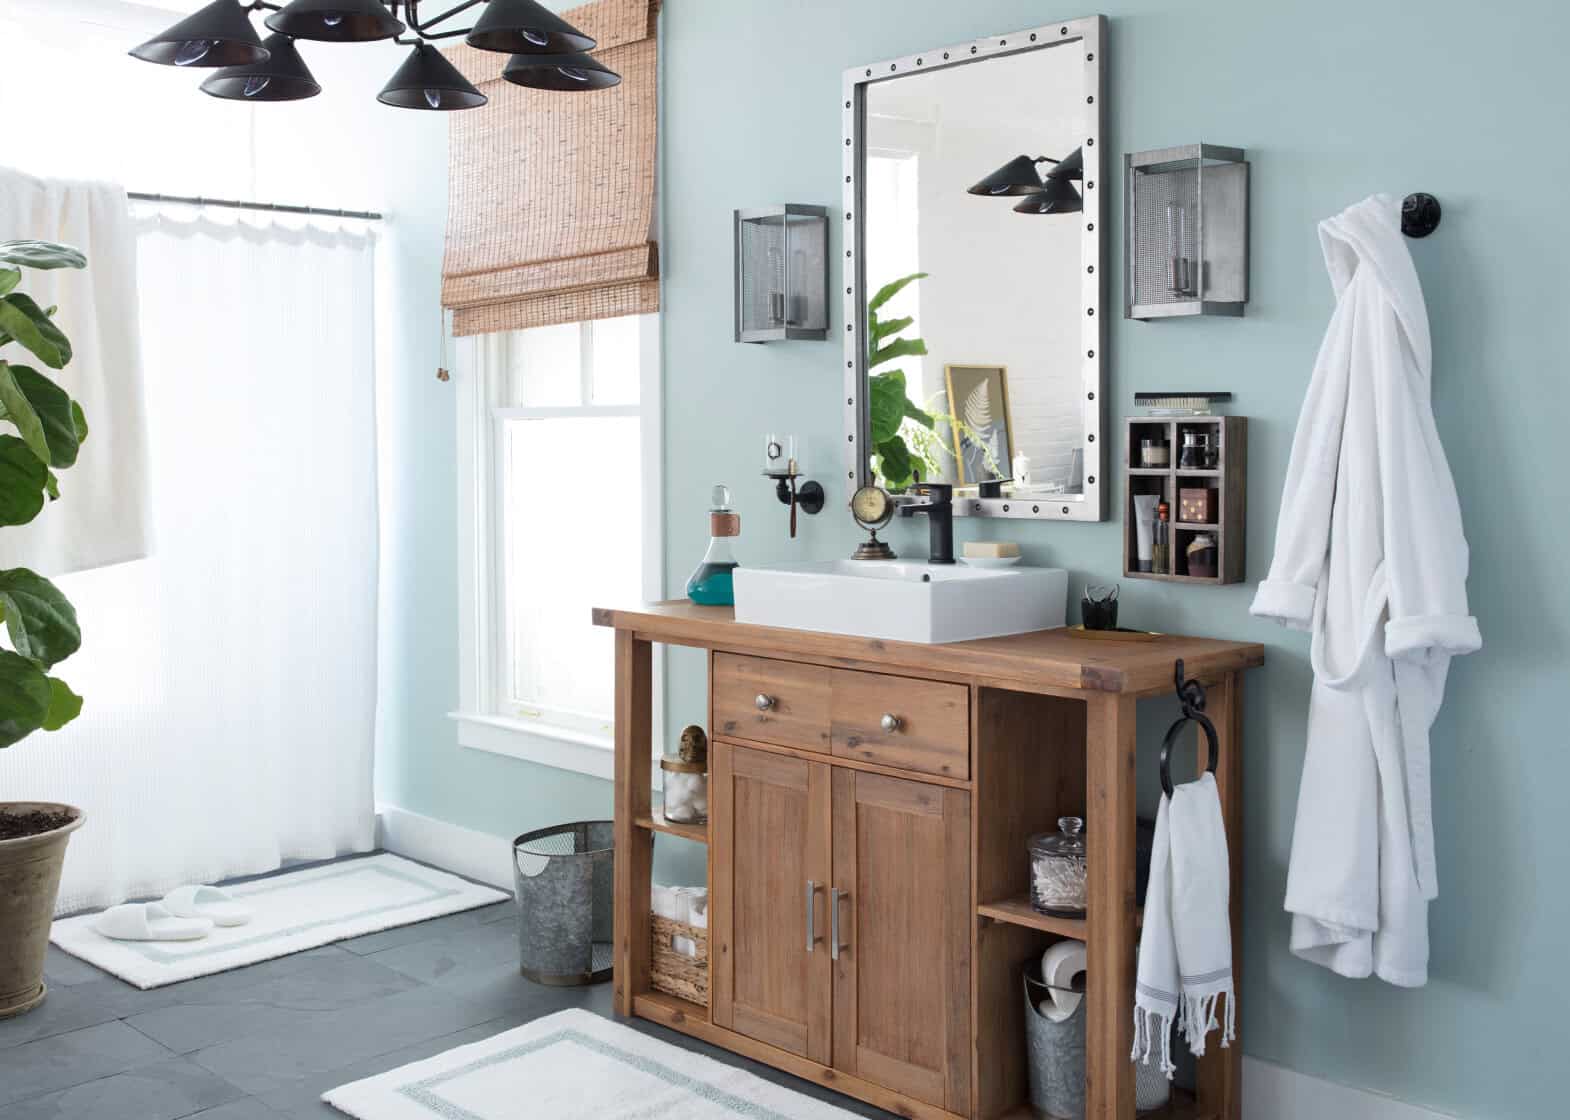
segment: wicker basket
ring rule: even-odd
[[[709,943],[708,930],[652,914],[651,986],[656,990],[705,1007],[709,1005]],[[673,938],[679,936],[691,940],[696,947],[696,956],[689,957],[672,948]]]

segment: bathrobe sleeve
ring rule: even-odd
[[[1452,656],[1471,652],[1481,647],[1480,629],[1469,610],[1465,584],[1469,565],[1469,547],[1464,537],[1458,496],[1432,413],[1428,374],[1415,358],[1394,312],[1377,317],[1375,325],[1378,366],[1374,395],[1379,437],[1379,462],[1384,518],[1384,563],[1389,608],[1383,643],[1388,657],[1424,660],[1431,655]]]
[[[1340,296],[1321,346],[1297,425],[1279,511],[1274,552],[1268,578],[1261,583],[1250,609],[1255,616],[1274,619],[1294,629],[1311,630],[1317,591],[1325,567],[1348,394],[1355,297],[1350,285]]]

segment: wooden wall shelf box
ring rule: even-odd
[[[1136,701],[1170,691],[1175,659],[1206,685],[1221,748],[1216,775],[1231,848],[1234,969],[1241,958],[1242,689],[1245,670],[1263,663],[1261,645],[1162,635],[1141,643],[1088,642],[1064,629],[946,645],[915,645],[737,624],[730,609],[680,602],[594,611],[595,623],[615,629],[615,1007],[916,1120],[1009,1120],[1030,1117],[1020,974],[1052,942],[1070,937],[1087,943],[1087,1118],[1134,1120],[1133,1020],[1136,830],[1135,797]],[[654,642],[702,648],[708,652],[711,738],[710,821],[706,827],[669,825],[651,807]],[[663,832],[709,843],[708,1006],[653,989],[649,905],[654,837]],[[1029,907],[1027,840],[1066,814],[1086,817],[1090,900],[1082,921],[1039,915]],[[1175,1093],[1159,1120],[1241,1120],[1241,1045],[1212,1046],[1200,1062],[1196,1094]]]
[[[1246,557],[1247,417],[1238,416],[1198,416],[1154,417],[1126,417],[1124,468],[1124,573],[1125,577],[1197,584],[1231,584],[1245,581]],[[1157,494],[1170,505],[1170,561],[1167,571],[1138,571],[1134,495]],[[1219,465],[1214,469],[1179,466],[1182,436],[1188,431],[1210,435],[1219,451]],[[1215,575],[1194,575],[1188,571],[1186,553],[1189,544],[1202,532],[1217,541],[1218,554]],[[1201,488],[1210,489],[1210,519],[1195,523],[1182,518],[1181,492]],[[1141,441],[1158,438],[1167,442],[1171,465],[1146,468],[1141,461]]]

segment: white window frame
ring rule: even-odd
[[[499,372],[506,368],[510,344],[507,334],[469,336],[457,339],[453,378],[457,394],[458,555],[460,696],[458,710],[448,714],[455,722],[460,746],[608,779],[614,777],[614,733],[609,721],[596,726],[580,717],[553,721],[546,710],[521,717],[503,712],[506,625],[502,578],[505,553],[501,448],[503,427],[508,419],[583,416],[640,416],[641,492],[629,493],[612,478],[553,479],[565,500],[601,503],[606,517],[642,517],[643,599],[653,602],[663,597],[664,574],[661,325],[659,314],[648,314],[639,326],[640,392],[637,406],[503,407],[498,403]],[[663,743],[664,648],[656,647],[653,668],[654,744]],[[593,363],[585,359],[583,400],[592,400],[588,380]],[[592,355],[589,323],[583,323],[584,355]]]

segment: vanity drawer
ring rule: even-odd
[[[824,667],[716,652],[713,657],[712,684],[713,721],[718,735],[770,743],[828,753],[830,745],[829,726],[830,671]]]
[[[832,753],[836,756],[962,779],[969,779],[969,689],[963,685],[835,669],[831,679]],[[893,718],[891,729],[884,729],[885,716]]]

